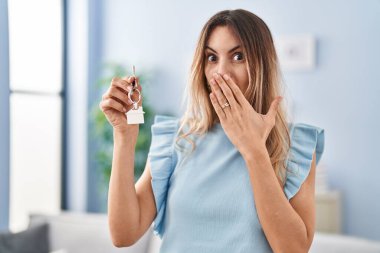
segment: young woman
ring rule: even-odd
[[[134,245],[154,222],[154,233],[162,239],[160,252],[166,253],[181,252],[227,252],[278,252],[285,253],[308,252],[314,236],[315,220],[314,194],[315,188],[315,171],[324,149],[324,129],[303,123],[289,123],[281,102],[281,78],[278,61],[271,33],[264,21],[249,11],[238,9],[221,11],[212,16],[202,29],[196,49],[189,79],[186,113],[180,118],[157,114],[152,129],[152,141],[144,173],[134,186],[134,149],[138,134],[138,125],[127,125],[124,112],[131,108],[126,95],[129,91],[133,77],[124,79],[114,78],[100,105],[107,118],[114,128],[114,152],[108,202],[109,225],[113,243],[118,247]]]

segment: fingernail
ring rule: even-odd
[[[227,80],[229,79],[229,76],[226,74],[225,73],[223,77]]]
[[[218,77],[218,74],[216,73],[213,74],[214,77]]]

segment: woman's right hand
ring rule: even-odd
[[[128,97],[128,93],[132,90],[132,82],[134,81],[135,77],[131,76],[122,79],[118,77],[114,77],[111,82],[109,89],[103,94],[101,102],[99,103],[99,107],[105,115],[109,123],[113,126],[114,130],[122,132],[127,132],[129,129],[138,127],[138,124],[127,124],[127,117],[125,113],[129,111],[133,106]],[[131,98],[135,101],[138,99],[138,95],[135,91]],[[142,104],[142,96],[138,105],[141,106]],[[141,87],[139,84],[137,88],[141,91]],[[138,83],[138,76],[135,81]]]

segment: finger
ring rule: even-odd
[[[238,106],[240,106],[237,102],[231,89],[229,86],[222,77],[221,75],[217,74],[217,77],[215,78],[219,84],[221,89],[222,90],[224,95],[228,101],[231,107],[231,109],[237,109]]]
[[[134,80],[135,77],[131,76],[133,77],[129,77],[127,83],[127,80],[121,79],[117,77],[113,78],[112,81],[112,86],[114,86],[121,90],[123,92],[128,95],[132,90],[132,84],[129,83],[129,81]],[[131,95],[131,97],[133,101],[137,101],[138,99],[138,92],[133,92]],[[138,89],[140,92],[141,94],[142,89],[141,85],[139,85],[134,89]],[[138,82],[138,78],[136,77],[137,82]]]
[[[222,90],[221,89],[217,83],[215,79],[210,79],[211,85],[220,107],[225,106],[223,105],[229,101],[225,98],[225,97]],[[225,112],[225,113],[229,113],[229,109],[228,108]],[[225,107],[224,109],[226,109]]]
[[[139,78],[136,76],[127,76],[123,79],[126,80],[132,87],[134,84],[135,88],[136,88],[140,86],[139,83]]]
[[[117,76],[113,77],[111,82],[114,82],[119,83],[125,86],[127,86],[131,84],[130,79],[130,77],[126,76],[122,78],[121,78]]]
[[[103,112],[107,109],[111,108],[121,112],[127,112],[127,109],[119,102],[112,98],[108,98],[106,99],[101,101],[99,106],[100,108]]]
[[[108,91],[104,96],[103,98],[115,97],[116,98],[120,101],[125,105],[129,105],[133,103],[129,100],[129,99],[127,94],[118,87],[114,86],[111,86]]]
[[[132,84],[134,81],[138,82],[138,77],[132,76],[126,76],[122,79],[128,82],[128,84]]]
[[[231,105],[223,92],[223,91],[220,87],[220,85],[215,79],[211,81],[218,83],[215,85],[219,86],[219,88],[222,94],[223,94],[222,96],[223,98],[222,99],[218,99],[219,103],[219,104],[224,112],[227,118],[229,118],[230,117],[232,112]],[[227,102],[229,105],[228,107],[226,104]],[[235,107],[233,108],[236,108],[236,104]]]
[[[130,83],[127,80],[119,78],[120,77],[114,77],[111,82],[111,83],[112,86],[116,86],[122,89],[126,94],[128,93],[130,88],[127,87],[132,87]]]
[[[275,98],[274,101],[272,101],[271,105],[268,111],[267,116],[270,118],[275,118],[276,115],[278,110],[279,105],[282,99],[282,98],[283,97],[279,96]]]
[[[219,103],[215,95],[214,91],[212,92],[211,92],[209,96],[210,96],[210,99],[213,106],[220,120],[221,121],[225,119],[226,117],[224,110],[223,110],[219,104]]]
[[[223,77],[226,82],[229,86],[233,92],[233,93],[235,96],[238,103],[242,106],[243,104],[248,102],[244,95],[238,86],[232,79],[229,75],[225,74]]]

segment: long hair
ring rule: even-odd
[[[271,103],[277,96],[282,95],[281,86],[282,82],[282,78],[271,32],[263,20],[254,14],[246,10],[240,9],[234,10],[225,10],[217,13],[209,19],[202,29],[197,43],[188,81],[185,91],[185,97],[187,104],[185,112],[180,119],[180,124],[177,137],[175,143],[177,147],[182,148],[179,142],[182,138],[192,144],[191,153],[195,148],[195,143],[190,137],[193,135],[203,135],[212,128],[217,116],[209,98],[209,92],[207,80],[205,74],[205,48],[209,38],[214,29],[219,26],[229,26],[240,41],[242,46],[243,52],[247,60],[246,65],[249,77],[249,83],[244,95],[257,113],[266,114],[270,107]],[[276,119],[276,123],[268,137],[266,143],[266,147],[270,156],[272,166],[281,185],[284,186],[286,179],[286,166],[285,162],[290,148],[290,138],[289,129],[286,112],[280,102]]]

